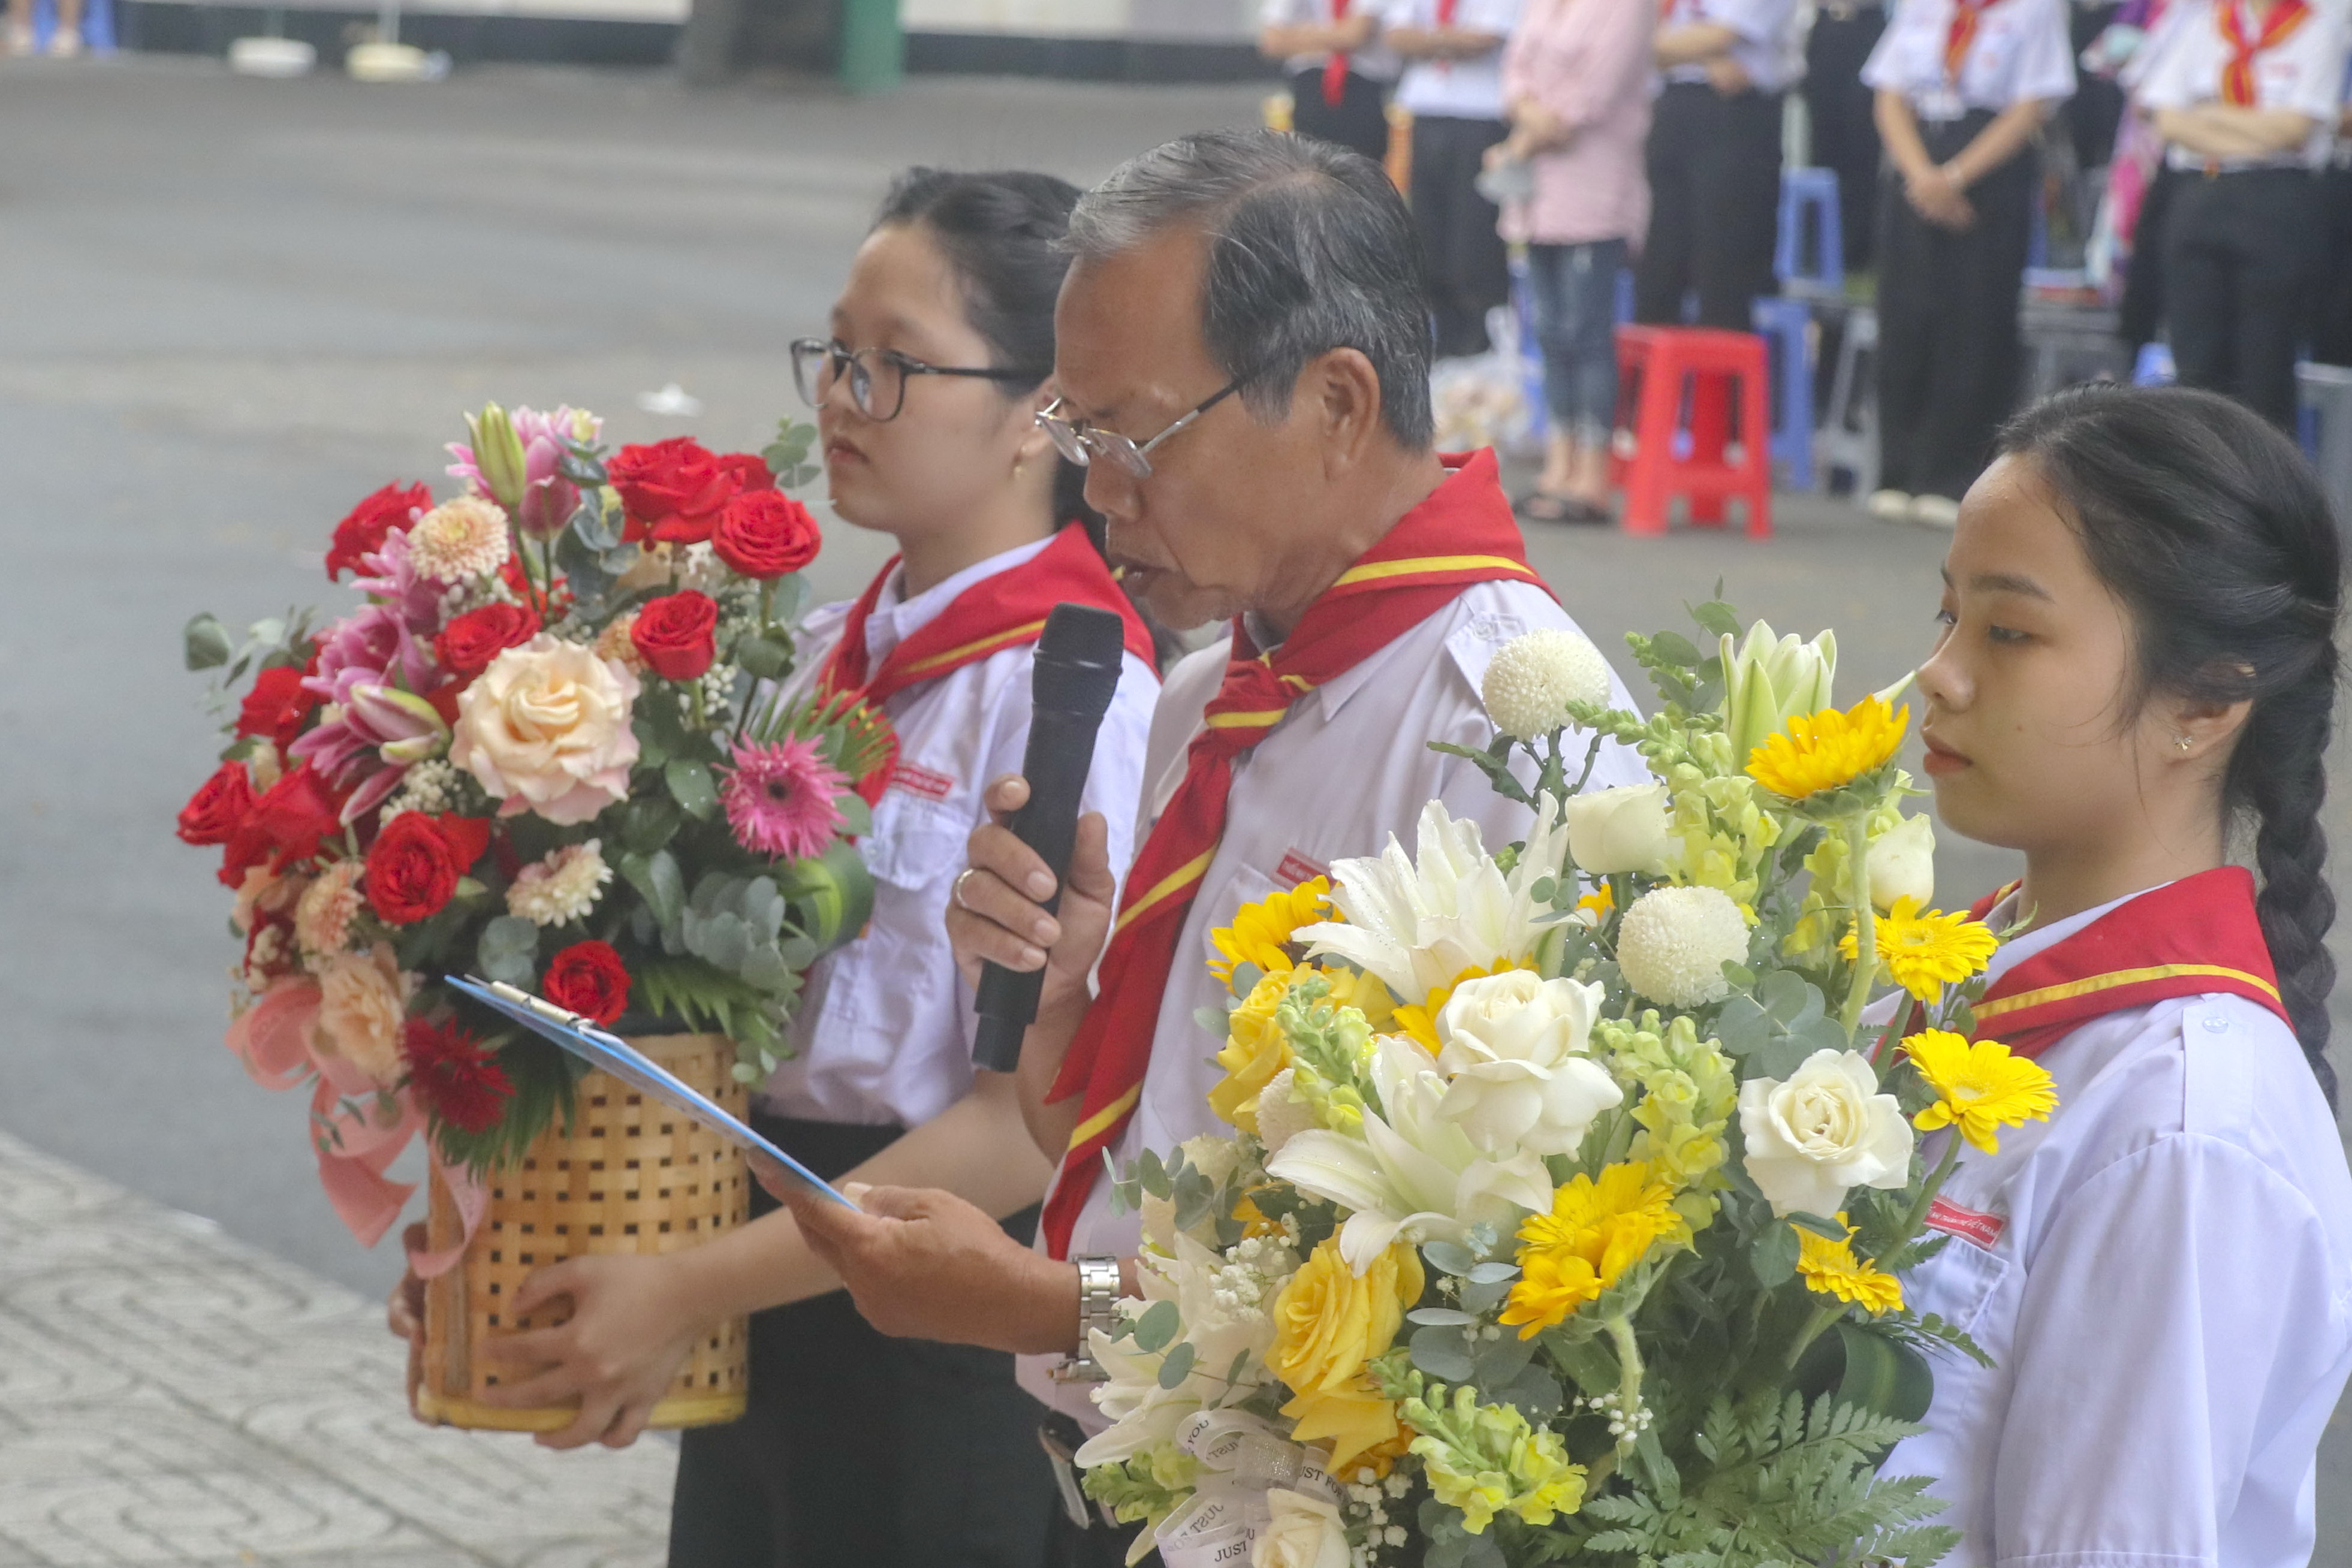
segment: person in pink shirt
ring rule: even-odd
[[[1488,155],[1488,167],[1504,185],[1519,189],[1502,207],[1504,237],[1526,242],[1550,426],[1546,462],[1535,490],[1519,501],[1520,514],[1531,521],[1607,522],[1608,449],[1617,388],[1614,334],[1617,281],[1635,238],[1646,231],[1651,200],[1643,159],[1651,121],[1651,49],[1658,13],[1651,0],[1528,0],[1503,56],[1503,92],[1512,132]]]

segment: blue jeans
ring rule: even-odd
[[[1571,435],[1582,445],[1598,446],[1606,440],[1614,420],[1618,375],[1614,337],[1618,276],[1626,260],[1627,243],[1622,237],[1573,245],[1530,244],[1528,248],[1535,330],[1543,358],[1547,405],[1554,432]]]

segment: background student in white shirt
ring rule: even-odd
[[[1796,0],[1666,0],[1652,47],[1664,78],[1647,143],[1646,168],[1652,196],[1650,224],[1636,273],[1636,317],[1644,323],[1681,324],[1685,292],[1697,294],[1696,325],[1722,330],[1749,331],[1753,300],[1774,290],[1773,263],[1780,177],[1782,107],[1785,92],[1804,75],[1802,43]]]
[[[1266,58],[1281,60],[1293,94],[1292,130],[1349,148],[1379,163],[1385,160],[1391,136],[1386,113],[1389,94],[1402,65],[1380,37],[1382,0],[1262,0],[1259,49]]]
[[[1508,134],[1501,76],[1502,52],[1519,18],[1520,0],[1390,0],[1384,17],[1382,38],[1405,64],[1393,100],[1412,115],[1410,205],[1424,256],[1437,358],[1473,355],[1487,350],[1486,312],[1508,298],[1507,263],[1497,207],[1475,189],[1486,151]]]
[[[2024,852],[2025,879],[1988,918],[2030,924],[1996,955],[1979,1031],[2038,1053],[2060,1096],[2052,1120],[2000,1132],[1997,1153],[1965,1152],[1944,1193],[1951,1239],[1906,1279],[1907,1305],[1967,1331],[1994,1363],[1939,1354],[1927,1429],[1890,1456],[1887,1475],[1927,1475],[1965,1538],[1951,1568],[2030,1563],[2084,1568],[2301,1568],[2313,1553],[2315,1447],[2352,1366],[2352,1181],[2333,1115],[2327,1004],[2336,969],[2323,941],[2335,914],[2320,817],[2338,672],[2339,544],[2315,478],[2290,442],[2245,408],[2207,392],[2101,386],[2058,394],[2004,428],[1996,463],[1969,493],[1947,561],[1940,642],[1917,676],[1938,816],[1958,833]],[[2251,847],[2262,888],[2228,860],[2233,829]]]
[[[2032,138],[2076,85],[2065,0],[1901,0],[1862,74],[1875,93],[1875,118],[1887,156],[1877,250],[1881,489],[1869,500],[1876,515],[1951,527],[1961,497],[1988,460],[1995,429],[2012,409],[2020,372],[2019,300],[2040,170]]]
[[[900,758],[859,849],[877,881],[874,914],[862,936],[814,968],[792,1027],[796,1054],[754,1097],[753,1124],[826,1176],[945,1185],[1027,1240],[1050,1168],[1026,1133],[1010,1078],[973,1070],[971,994],[958,976],[944,926],[945,905],[988,779],[1020,767],[1029,726],[1034,636],[902,687],[889,660],[895,647],[961,622],[959,647],[1023,616],[1003,615],[1049,569],[1046,600],[1091,595],[1131,617],[1126,668],[1100,731],[1084,801],[1111,822],[1113,865],[1125,868],[1156,683],[1147,633],[1076,520],[1084,474],[1060,461],[1034,416],[1052,398],[1053,305],[1068,260],[1058,250],[1076,189],[1044,174],[958,174],[914,169],[893,184],[831,316],[830,340],[795,344],[795,369],[818,417],[831,501],[847,522],[895,535],[902,550],[859,605],[827,605],[808,616],[792,690],[815,687],[848,629],[863,629],[864,684],[894,723]],[[885,1339],[864,1323],[785,1214],[761,1193],[751,1225],[706,1246],[666,1256],[577,1258],[534,1274],[515,1307],[569,1294],[576,1312],[563,1327],[515,1336],[520,1355],[553,1364],[512,1384],[515,1402],[544,1405],[579,1396],[583,1414],[554,1443],[631,1442],[694,1341],[724,1318],[752,1312],[751,1411],[738,1423],[684,1434],[672,1525],[672,1568],[966,1564],[1031,1568],[1043,1560],[1057,1495],[1034,1436],[1035,1411],[1005,1354]]]
[[[2298,405],[2294,366],[2323,251],[2316,175],[2329,155],[2352,37],[2352,10],[2340,0],[2177,0],[2126,71],[2137,108],[2153,117],[2172,170],[2202,177],[2179,180],[2167,208],[2163,294],[2179,380],[2233,395],[2284,428],[2294,428]]]

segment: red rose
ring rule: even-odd
[[[649,667],[666,679],[676,681],[698,679],[709,668],[716,656],[714,633],[719,607],[709,596],[692,589],[647,601],[631,625],[631,641]]]
[[[257,800],[246,765],[237,760],[224,763],[200,788],[178,815],[176,835],[186,844],[201,847],[226,845],[252,811]]]
[[[719,466],[733,476],[743,491],[773,490],[776,487],[776,481],[764,458],[756,454],[738,453],[720,456],[718,459]]]
[[[457,616],[435,639],[434,646],[440,663],[450,674],[468,680],[481,674],[500,651],[529,643],[542,629],[539,616],[528,607],[497,602]]]
[[[600,1026],[610,1026],[625,1013],[632,981],[617,952],[605,942],[591,940],[573,944],[557,954],[551,963],[541,984],[546,999]]]
[[[322,839],[341,830],[341,810],[350,792],[334,790],[310,763],[284,775],[260,797],[227,842],[220,880],[231,887],[241,886],[246,869],[274,858],[279,867],[315,856]]]
[[[268,737],[282,752],[299,733],[304,721],[318,704],[318,696],[303,689],[304,670],[288,666],[275,666],[259,671],[253,688],[243,701],[235,731],[238,735]]]
[[[708,541],[723,508],[740,487],[739,477],[691,437],[676,437],[655,444],[625,446],[606,463],[608,479],[622,498],[626,518],[625,538],[632,542],[649,538],[656,542],[693,543]]]
[[[513,1092],[511,1084],[494,1055],[485,1050],[478,1036],[454,1023],[436,1026],[420,1018],[409,1018],[404,1026],[402,1050],[407,1065],[409,1084],[430,1117],[467,1132],[483,1133],[499,1122]]]
[[[819,527],[804,506],[773,489],[746,491],[729,501],[710,541],[716,553],[731,569],[747,577],[768,580],[800,571],[815,559],[822,541]]]
[[[415,511],[429,509],[433,503],[428,487],[421,483],[404,489],[390,483],[362,500],[334,529],[332,546],[325,556],[325,568],[331,581],[337,580],[345,569],[360,570],[362,558],[378,551],[390,530],[407,527]]]
[[[404,925],[428,918],[445,908],[456,892],[457,881],[488,846],[488,823],[454,816],[432,817],[407,811],[387,824],[367,853],[365,884],[370,906],[391,925]]]

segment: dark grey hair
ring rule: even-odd
[[[1243,380],[1242,400],[1262,419],[1285,416],[1298,373],[1316,356],[1341,347],[1361,351],[1379,376],[1383,423],[1407,450],[1425,450],[1433,439],[1429,379],[1431,346],[1420,247],[1405,205],[1380,165],[1359,154],[1316,139],[1263,131],[1202,132],[1176,139],[1130,160],[1077,202],[1064,245],[1080,260],[1107,260],[1179,226],[1199,226],[1210,237],[1202,305],[1202,333],[1212,358],[1229,378]]]

